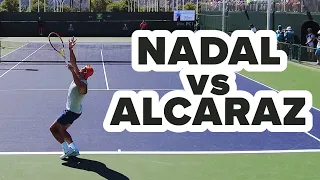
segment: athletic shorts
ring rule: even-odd
[[[79,114],[72,112],[73,111],[64,110],[63,114],[57,119],[57,122],[62,125],[64,126],[69,124],[71,125],[74,121],[80,117],[81,113]]]
[[[315,54],[318,56],[320,56],[320,48],[317,48]]]

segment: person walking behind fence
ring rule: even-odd
[[[317,39],[318,41],[315,53],[315,55],[317,59],[317,65],[320,65],[320,29],[317,34],[318,34],[318,38]]]
[[[313,61],[314,57],[314,42],[316,39],[315,35],[312,33],[312,29],[310,28],[308,28],[307,31],[308,34],[306,36],[306,41],[307,39],[306,45],[308,46],[307,50],[308,56],[308,60]]]

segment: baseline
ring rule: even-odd
[[[310,149],[288,150],[271,150],[249,151],[121,151],[120,149],[117,151],[80,151],[80,154],[101,155],[110,155],[114,154],[119,155],[123,154],[126,155],[130,154],[133,155],[153,155],[151,154],[158,155],[207,155],[224,154],[228,155],[229,154],[270,154],[291,153],[315,153],[320,152],[320,149]],[[0,152],[0,155],[55,155],[60,154],[63,152]]]

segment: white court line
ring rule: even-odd
[[[47,44],[45,44],[43,45],[39,48],[30,54],[25,58],[12,67],[1,75],[0,78],[2,77],[13,69],[21,63],[27,59],[39,50]]]
[[[103,68],[104,74],[106,85],[107,91],[109,88],[109,87],[107,79],[106,71],[104,63],[103,51],[101,48],[101,59]]]
[[[296,150],[268,150],[246,151],[119,151],[80,151],[80,154],[95,155],[122,155],[120,154],[127,155],[210,155],[227,154],[225,155],[232,154],[270,154],[291,153],[305,153],[316,152],[320,152],[320,149],[300,149]],[[58,155],[62,154],[62,150],[58,152],[0,152],[0,155]]]
[[[236,73],[239,75],[249,80],[261,85],[274,91],[279,92],[279,91],[269,86],[257,81],[246,76],[239,73]],[[303,132],[312,138],[318,141],[319,143],[320,141],[320,139],[317,137],[308,132]],[[312,108],[320,112],[320,109],[313,107]]]
[[[166,154],[171,155],[178,154],[183,155],[183,154],[187,155],[198,154],[208,155],[212,154],[266,154],[287,153],[299,153],[316,152],[320,152],[320,149],[300,149],[298,150],[275,150],[241,151],[119,151],[82,151],[79,153],[84,154],[89,154],[96,155],[94,154],[109,155],[113,155],[129,154],[133,155],[137,154],[144,155],[153,154],[157,155]],[[61,154],[61,152],[0,152],[0,155],[51,155],[49,154],[56,155]],[[237,73],[239,75],[247,79],[266,87],[277,92],[280,92],[264,84],[245,76],[241,74]],[[313,135],[307,132],[305,132],[307,135],[320,142],[320,139]],[[49,90],[68,90],[66,89],[46,89]],[[31,90],[47,90],[45,89],[28,89]],[[92,89],[95,90],[101,90],[106,91],[106,89]],[[318,111],[320,111],[318,108],[312,107]],[[118,90],[122,90],[124,89],[120,89]],[[144,90],[146,89],[142,89],[140,90]],[[174,90],[176,89],[172,89],[170,90]],[[7,91],[11,91],[13,90],[9,90]],[[108,90],[111,91],[111,89]]]
[[[20,49],[29,44],[28,42],[27,44],[23,45],[16,49],[2,56],[1,57],[1,58],[5,57],[10,54]]]

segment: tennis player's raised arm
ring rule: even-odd
[[[71,65],[72,65],[74,70],[77,75],[79,75],[79,69],[76,63],[76,59],[73,49],[74,45],[75,47],[76,41],[75,39],[74,41],[74,37],[70,40],[69,41],[69,45],[70,55],[70,59]]]
[[[71,50],[70,48],[70,62],[73,67],[74,70],[77,75],[79,75],[79,69],[76,63],[76,59],[75,55],[72,48]]]
[[[74,69],[74,67],[72,65],[68,64],[67,66],[70,71],[72,72],[73,79],[75,84],[81,89],[81,93],[84,94],[87,92],[87,85],[83,82],[82,82]]]

